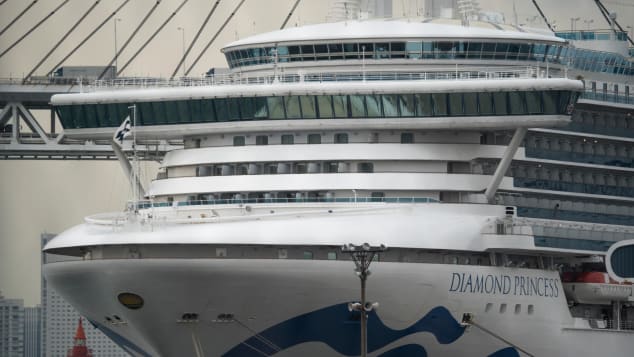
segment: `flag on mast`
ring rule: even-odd
[[[131,123],[129,115],[122,123],[119,127],[115,133],[112,140],[120,146],[123,144],[123,140],[130,135],[131,129]]]

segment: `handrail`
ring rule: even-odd
[[[136,206],[141,212],[143,217],[142,221],[154,222],[187,223],[191,223],[208,222],[217,218],[216,216],[204,217],[200,219],[194,218],[184,219],[176,215],[168,217],[164,213],[174,214],[178,212],[169,210],[169,208],[180,208],[184,207],[201,208],[209,209],[209,206],[224,205],[233,205],[243,208],[250,204],[307,203],[329,203],[333,204],[342,203],[438,203],[439,201],[433,198],[425,197],[342,197],[332,198],[324,197],[312,198],[309,197],[305,198],[288,198],[224,199],[183,201],[165,202],[137,201]],[[97,225],[120,226],[132,220],[133,214],[130,209],[126,212],[102,213],[89,216],[84,219],[86,223]],[[167,208],[168,210],[153,211],[152,208]],[[135,207],[134,202],[128,202],[128,207]]]
[[[256,84],[319,82],[365,81],[402,80],[485,80],[511,78],[533,78],[544,77],[565,78],[565,73],[552,68],[547,75],[542,68],[535,66],[518,66],[498,68],[456,65],[433,71],[415,72],[365,72],[361,71],[343,72],[294,73],[272,75],[258,75],[239,73],[216,74],[208,77],[182,77],[178,78],[142,77],[123,77],[111,79],[93,80],[82,78],[48,77],[33,77],[26,80],[14,77],[0,78],[0,84],[51,85],[83,85],[83,91],[92,91],[108,89],[179,87]]]
[[[95,90],[129,88],[182,87],[228,85],[242,85],[288,83],[317,82],[377,81],[392,80],[486,80],[511,78],[515,79],[522,78],[536,78],[546,74],[539,67],[533,66],[512,67],[492,69],[487,67],[461,67],[457,66],[442,70],[426,72],[374,72],[370,73],[356,72],[339,72],[299,73],[279,75],[252,75],[240,73],[220,74],[209,77],[194,78],[186,77],[170,79],[164,78],[121,78],[95,81],[92,86],[84,89],[88,91]],[[564,73],[553,70],[549,73],[549,77],[565,78]]]

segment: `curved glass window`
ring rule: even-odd
[[[558,45],[539,43],[527,43],[472,41],[421,41],[362,43],[350,43],[340,42],[304,45],[278,46],[276,55],[273,47],[256,47],[238,50],[228,50],[225,55],[230,68],[264,64],[271,64],[276,61],[281,62],[336,60],[358,60],[362,58],[378,60],[389,59],[455,59],[521,61],[529,61],[557,63],[568,65],[581,70],[632,76],[634,72],[634,62],[619,54],[588,50]]]
[[[634,246],[630,245],[626,245],[615,249],[610,258],[610,262],[614,271],[614,273],[623,278],[634,278],[634,264],[632,263],[634,258]]]
[[[388,94],[354,95],[316,95],[260,97],[220,98],[195,100],[164,101],[135,103],[137,107],[137,125],[142,126],[218,122],[256,120],[313,119],[367,118],[430,117],[449,116],[533,115],[564,115],[577,97],[576,92],[562,91],[514,91],[512,92]],[[56,110],[64,128],[70,129],[108,127],[118,127],[129,114],[129,107],[134,103],[112,103],[57,106]]]

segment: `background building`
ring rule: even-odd
[[[28,307],[24,308],[24,357],[41,357],[41,308],[39,305],[35,307]]]
[[[46,280],[43,275],[41,280],[42,322],[41,357],[51,357],[66,356],[69,349],[73,347],[74,339],[80,314],[76,310],[51,288],[47,286]],[[113,342],[98,329],[94,328],[89,324],[85,325],[86,342],[87,346],[91,351],[94,356],[105,357],[125,357],[130,356]],[[49,263],[61,260],[62,257],[54,255],[42,253],[42,264]],[[41,237],[41,243],[42,247],[56,235],[44,233]],[[62,259],[68,260],[69,256]]]
[[[0,292],[0,357],[23,357],[24,353],[24,308],[22,299],[5,299]]]

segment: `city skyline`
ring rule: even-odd
[[[4,184],[0,193],[2,200],[0,226],[0,287],[6,296],[22,298],[29,307],[39,302],[39,237],[42,232],[58,233],[81,222],[84,216],[98,212],[122,210],[129,193],[127,182],[117,162],[61,161],[34,162],[26,161],[0,162],[0,170]],[[185,28],[184,35],[188,44],[210,7],[210,2],[192,0],[137,60],[122,75],[141,75],[168,76],[175,67],[182,52],[182,34],[177,28]],[[212,67],[225,67],[224,58],[218,50],[227,43],[256,33],[279,28],[295,0],[277,0],[272,2],[248,1],[210,48],[192,72],[197,76]],[[5,77],[27,73],[62,35],[70,24],[58,25],[54,19],[41,30],[37,31],[0,60],[0,76]],[[571,22],[578,27],[591,26],[582,20],[593,20],[592,27],[603,28],[608,27],[592,0],[550,3],[539,1],[548,17],[557,23],[558,29],[567,30]],[[105,64],[112,58],[114,50],[112,21],[65,65],[88,65]],[[77,31],[42,68],[44,72],[85,35],[101,19],[112,11],[116,4],[104,2]],[[51,1],[37,6],[0,38],[0,50],[5,48],[59,3]],[[122,44],[155,1],[135,2],[118,16],[118,41]],[[171,12],[181,1],[164,1],[123,55],[121,60],[127,60],[131,54]],[[303,0],[288,25],[322,22],[328,11],[324,1]],[[197,54],[235,6],[235,2],[222,2],[219,7],[192,53]],[[0,17],[0,27],[4,27],[27,4],[11,0],[4,5]],[[605,5],[619,13],[619,20],[624,27],[634,23],[634,8],[607,1]],[[516,1],[519,22],[532,21],[537,13],[530,1]],[[507,20],[512,18],[513,1],[484,1],[480,4],[486,9],[496,9],[504,13]],[[92,2],[70,4],[56,15],[74,20],[89,7]],[[394,16],[421,5],[425,1],[394,1]],[[148,180],[156,170],[157,163],[149,163],[144,170]]]

